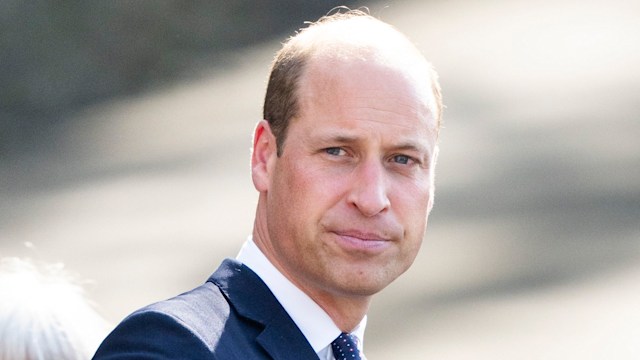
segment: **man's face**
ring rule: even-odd
[[[281,272],[314,298],[337,296],[369,296],[381,290],[406,270],[416,257],[426,228],[427,218],[433,199],[433,176],[436,148],[435,120],[426,106],[431,94],[418,93],[415,86],[398,72],[372,62],[361,62],[344,64],[311,62],[301,80],[299,92],[300,113],[290,124],[281,157],[272,155],[268,164],[268,187],[266,191],[266,224],[268,235],[267,255]]]

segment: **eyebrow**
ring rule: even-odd
[[[394,149],[405,150],[413,150],[422,153],[429,154],[428,148],[419,143],[411,141],[407,141],[409,142],[400,143],[400,144],[393,147]]]
[[[330,142],[347,143],[351,143],[356,142],[360,140],[359,136],[355,136],[341,134],[337,134],[329,133],[330,134],[325,134],[318,136],[318,140],[322,142]]]
[[[319,142],[333,142],[343,144],[347,144],[361,141],[363,137],[358,135],[350,135],[330,133],[328,134],[319,135],[317,138]],[[392,149],[397,150],[409,150],[418,152],[426,155],[430,158],[431,153],[426,146],[415,141],[405,141],[391,147]]]

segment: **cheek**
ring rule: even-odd
[[[304,228],[309,226],[301,225],[317,222],[327,208],[330,197],[330,190],[332,185],[321,172],[315,171],[308,166],[304,166],[304,162],[300,161],[288,161],[275,168],[272,191],[269,195],[273,198],[268,202],[273,204],[279,208],[278,212],[282,215],[286,214],[287,218],[281,220],[294,226],[297,224]]]
[[[302,206],[326,206],[330,203],[343,192],[344,184],[348,182],[348,177],[344,174],[308,159],[303,159],[304,161],[300,161],[286,169],[288,175],[288,185],[293,197],[302,202]]]
[[[427,186],[417,186],[414,184],[398,185],[391,201],[393,210],[397,215],[399,221],[403,223],[405,229],[408,233],[407,236],[422,238],[426,225],[429,204],[431,200],[430,188]]]

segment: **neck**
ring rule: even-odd
[[[308,295],[328,314],[338,328],[343,332],[350,333],[359,325],[367,313],[371,300],[371,296],[356,297],[344,296],[337,296],[333,294],[313,294],[304,288],[300,288]]]
[[[338,328],[343,332],[350,333],[359,325],[367,313],[371,300],[372,296],[357,296],[336,294],[329,292],[319,291],[315,288],[306,284],[301,283],[281,269],[277,261],[271,257],[265,250],[265,244],[260,241],[256,237],[257,233],[254,229],[253,239],[257,246],[267,258],[285,277],[306,294],[324,310]]]
[[[268,240],[269,236],[266,224],[266,215],[264,210],[264,206],[260,206],[262,200],[262,193],[258,205],[252,234],[254,243],[267,258],[285,277],[306,294],[315,302],[327,313],[334,323],[341,331],[349,333],[353,331],[360,323],[368,311],[372,296],[368,295],[363,295],[343,294],[324,290],[309,281],[300,280],[288,273],[282,266],[278,260],[274,255],[276,251]]]

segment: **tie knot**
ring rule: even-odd
[[[341,333],[338,338],[337,338],[331,343],[334,356],[336,360],[361,360],[360,351],[358,350],[356,337],[350,334],[346,333]]]

